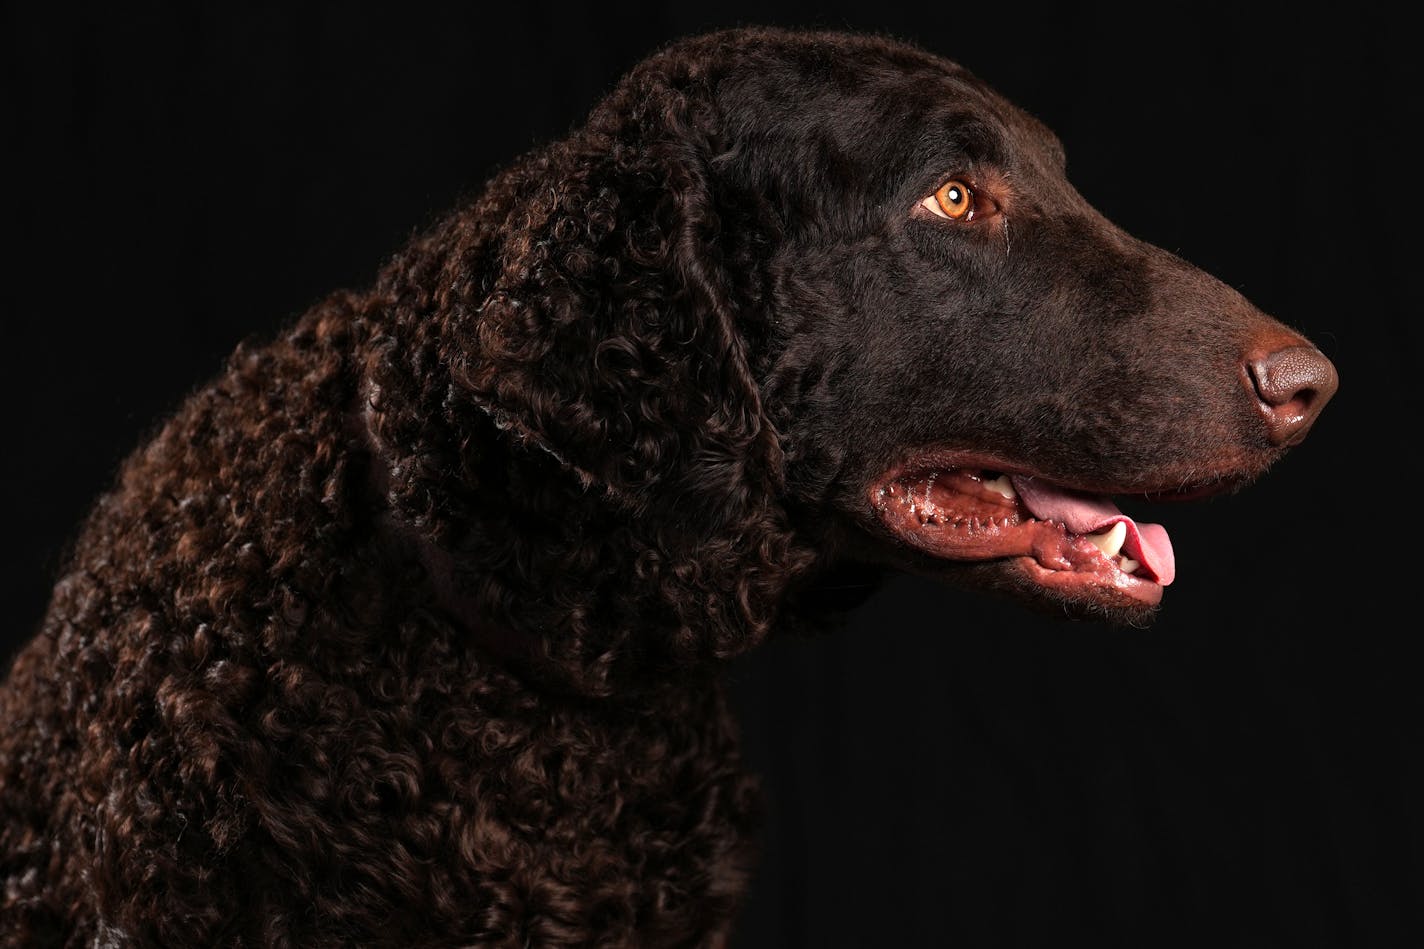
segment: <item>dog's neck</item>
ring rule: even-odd
[[[430,360],[431,335],[457,332],[437,324],[378,326],[379,313],[364,329],[351,362],[359,374],[347,409],[353,449],[370,455],[369,495],[372,508],[383,513],[379,528],[426,577],[417,594],[469,632],[469,640],[507,664],[519,664],[546,689],[620,700],[717,669],[723,660],[752,647],[787,616],[782,608],[792,584],[809,576],[817,558],[794,534],[765,483],[731,482],[732,470],[720,471],[713,490],[677,471],[658,478],[651,487],[636,477],[618,479],[620,455],[604,456],[601,468],[571,453],[477,390],[463,365],[465,341],[449,342],[446,363]]]

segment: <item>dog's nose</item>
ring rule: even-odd
[[[1334,394],[1338,386],[1338,375],[1331,361],[1311,345],[1292,345],[1272,351],[1247,355],[1246,368],[1267,424],[1268,436],[1274,445],[1294,445],[1303,438],[1324,406]]]

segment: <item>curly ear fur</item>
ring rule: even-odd
[[[572,137],[525,159],[492,182],[481,202],[416,243],[387,270],[380,289],[390,309],[368,365],[368,425],[387,458],[389,497],[411,526],[450,554],[463,605],[539,644],[533,651],[582,691],[607,692],[620,658],[638,657],[637,666],[735,655],[766,636],[786,586],[810,566],[811,553],[797,544],[782,506],[783,458],[776,431],[763,411],[743,332],[755,320],[751,301],[737,299],[719,255],[720,216],[706,169],[717,148],[719,117],[697,63],[682,58],[650,60],[624,80]]]

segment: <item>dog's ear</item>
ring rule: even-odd
[[[724,468],[736,476],[759,461],[779,469],[775,434],[766,425],[718,250],[719,221],[705,177],[710,117],[696,115],[686,97],[660,87],[639,97],[617,95],[594,113],[587,128],[539,157],[536,180],[520,183],[527,198],[511,210],[493,283],[466,329],[474,332],[465,379],[501,424],[550,453],[589,485],[638,510],[656,502],[668,481],[694,472],[688,449],[702,449],[703,474]],[[705,491],[684,499],[685,503],[722,507]],[[740,477],[722,479],[729,490]]]
[[[589,533],[562,554],[564,561],[582,559],[570,583],[602,589],[541,589],[541,602],[566,605],[547,625],[592,625],[659,628],[660,642],[629,642],[641,656],[665,650],[679,658],[735,655],[766,635],[787,584],[809,564],[810,555],[796,544],[781,503],[783,459],[777,434],[763,410],[746,334],[754,316],[735,292],[708,166],[718,147],[718,115],[696,80],[645,68],[625,80],[571,138],[523,161],[496,186],[504,210],[498,235],[481,244],[488,259],[459,273],[483,273],[474,307],[457,323],[460,357],[453,374],[468,396],[525,455],[525,463],[560,470],[543,483],[564,479],[579,495],[544,504],[551,516],[581,518],[595,502],[606,514],[566,528]]]

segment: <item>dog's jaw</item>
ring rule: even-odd
[[[870,503],[877,517],[896,539],[934,558],[955,561],[1002,561],[1004,568],[1018,572],[1027,580],[1071,599],[1082,599],[1104,606],[1126,603],[1150,607],[1161,601],[1163,587],[1172,580],[1170,543],[1157,525],[1137,525],[1124,516],[1094,532],[1074,532],[1064,520],[1038,517],[1011,486],[1014,479],[983,469],[953,468],[926,471],[877,483],[870,492]],[[1139,532],[1154,527],[1160,536],[1147,540]]]
[[[973,580],[1003,589],[1020,598],[1048,602],[1052,607],[1137,624],[1161,602],[1164,588],[1175,579],[1175,560],[1166,530],[1158,525],[1134,522],[1109,500],[1108,494],[1141,494],[1166,499],[1168,493],[1146,484],[1070,489],[1022,464],[982,453],[936,451],[919,453],[888,470],[865,489],[862,502],[873,530],[889,537],[894,546],[931,571],[947,566],[974,565]],[[1252,480],[1259,471],[1234,470],[1169,493],[1176,497],[1199,497],[1238,487]]]

